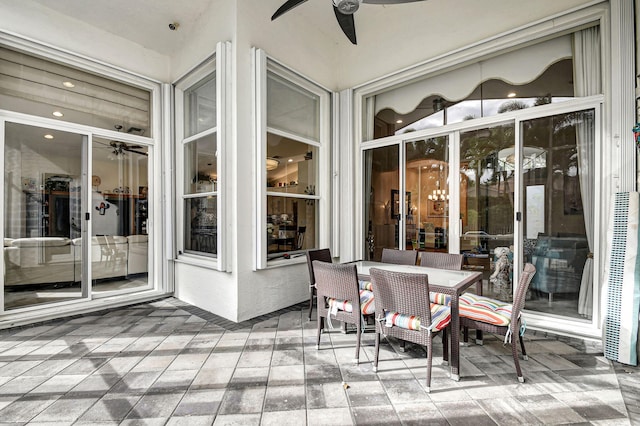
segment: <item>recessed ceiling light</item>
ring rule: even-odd
[[[45,134],[44,137],[46,139],[54,139],[54,136],[50,134]]]
[[[395,121],[397,122],[395,123],[399,124],[403,123],[403,120],[399,119]]]
[[[75,83],[74,85],[73,83],[69,81],[65,81],[61,84],[64,84],[62,85],[68,88],[72,88],[75,87]]]
[[[287,160],[289,161],[287,162],[293,162],[293,159],[291,158]]]
[[[506,95],[510,98],[512,98],[516,97],[516,93],[515,92],[511,92]]]
[[[54,111],[52,114],[53,116],[58,117],[62,117],[65,115],[62,112],[58,111]]]

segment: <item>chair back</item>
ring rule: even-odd
[[[464,262],[464,254],[454,254],[438,252],[420,252],[419,259],[420,257],[420,266],[452,270],[461,270]]]
[[[316,284],[313,265],[312,261],[317,260],[323,262],[332,263],[332,258],[331,253],[329,248],[324,249],[308,250],[306,253],[307,262],[309,273],[310,281],[310,285]]]
[[[516,336],[517,334],[518,321],[516,321],[524,307],[527,292],[530,284],[536,272],[535,266],[530,263],[526,263],[521,274],[513,301],[512,314],[512,319],[511,324],[513,335]]]
[[[371,268],[369,272],[373,284],[374,298],[376,307],[375,312],[376,320],[380,320],[385,318],[385,312],[396,312],[401,314],[414,315],[420,317],[421,325],[427,327],[431,324],[431,315],[428,278],[427,274],[404,273],[400,272],[388,271],[376,268]]]
[[[357,271],[355,264],[338,264],[329,263],[318,260],[314,260],[312,263],[316,281],[316,288],[318,300],[318,309],[321,313],[325,304],[324,297],[328,297],[351,302],[353,307],[353,312],[359,319],[360,313],[360,308],[359,287]]]
[[[403,265],[416,265],[417,256],[418,252],[414,250],[401,250],[395,249],[383,248],[381,259],[381,262],[386,263],[398,264]]]

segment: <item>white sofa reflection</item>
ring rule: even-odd
[[[81,280],[82,274],[82,240],[78,238],[72,240],[64,237],[34,237],[14,239],[5,238],[4,245],[5,275],[4,280],[5,286],[77,282]],[[134,274],[147,273],[148,245],[148,238],[145,234],[135,236],[95,236],[91,238],[92,263],[91,267],[93,279],[124,277]]]
[[[142,234],[137,235],[131,235],[127,236],[128,255],[127,260],[127,271],[128,275],[146,273],[148,270],[148,235]]]
[[[91,268],[93,279],[99,279],[123,276],[127,276],[127,259],[128,255],[127,238],[122,236],[93,236],[91,239],[91,255],[92,259]],[[81,263],[82,253],[81,245],[82,241],[81,237],[71,241],[75,248],[75,276],[79,278],[81,275],[82,261]]]
[[[35,237],[33,238],[5,239],[4,244],[5,276],[4,286],[63,282],[75,282],[74,253],[74,247],[68,238],[56,237]]]

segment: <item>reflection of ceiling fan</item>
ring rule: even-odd
[[[333,4],[334,12],[337,20],[344,33],[353,44],[357,44],[356,39],[354,19],[353,14],[358,10],[360,3],[377,4],[398,4],[427,0],[331,0]],[[271,19],[272,21],[293,8],[307,1],[308,0],[287,0],[274,14]]]
[[[125,156],[125,151],[135,153],[141,155],[148,156],[148,152],[140,151],[144,147],[140,145],[132,145],[122,142],[111,141],[110,145],[112,152],[108,155],[116,158]]]

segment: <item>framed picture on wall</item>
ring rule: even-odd
[[[440,218],[448,217],[448,201],[444,200],[433,200],[428,202],[428,209],[427,216],[430,217],[442,217]]]

